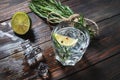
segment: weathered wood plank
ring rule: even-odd
[[[19,52],[8,57],[1,60],[0,61],[0,80],[10,80],[14,79],[12,80],[16,79],[19,80],[17,79],[21,77],[21,74],[23,76],[29,72],[27,69],[31,68],[30,69],[32,70],[33,69],[28,66],[27,67],[25,63],[24,65],[24,62],[25,58],[23,54],[25,53],[22,51],[23,52]],[[49,49],[50,47],[51,49],[51,42],[49,41],[43,44],[39,45],[41,47],[43,55],[45,55],[45,51]],[[47,55],[47,56],[51,57],[48,55]],[[25,71],[27,70],[28,72]],[[49,64],[51,64],[50,62]]]
[[[17,38],[16,40],[12,40],[12,39],[6,36],[0,36],[0,59],[8,56],[12,54],[9,53],[14,53],[14,50],[18,49],[15,47],[18,46],[20,43],[21,42],[27,39],[28,39],[32,42],[33,46],[37,45],[50,40],[51,32],[50,28],[49,28],[47,24],[46,26],[46,22],[45,24],[39,17],[38,18],[35,14],[31,13],[29,15],[32,21],[31,30],[25,35],[21,35],[23,36],[15,34],[11,29],[11,28],[8,24],[4,26],[3,24],[2,26],[3,23],[0,24],[0,30],[3,30],[1,31],[8,33],[6,34],[10,34]],[[10,23],[10,21],[5,22],[8,23]]]
[[[11,0],[13,1],[9,0],[1,0],[0,3],[0,10],[2,10],[9,7],[16,5],[22,2],[24,2],[24,0]]]
[[[6,1],[0,1],[0,6],[1,4],[0,11],[0,15],[1,13],[0,18],[0,22],[6,20],[6,19],[10,19],[13,14],[18,11],[22,11],[28,13],[26,12],[30,12],[29,6],[28,8],[29,2],[31,0],[25,0],[27,1],[23,0],[8,0]]]
[[[79,13],[83,15],[88,18],[95,20],[96,22],[110,17],[114,15],[120,14],[120,6],[119,5],[120,1],[118,0],[71,0],[64,2],[64,4],[69,5],[72,10],[76,13]]]
[[[76,6],[82,6],[77,4],[81,4],[86,3],[87,6],[88,4],[89,3],[89,6],[94,3],[95,5],[96,3],[95,7],[102,8],[102,6],[104,6],[108,4],[108,7],[104,9],[107,9],[102,11],[107,11],[103,14],[107,15],[107,17],[110,16],[109,17],[113,15],[109,15],[108,16],[108,11],[110,14],[112,14],[112,12],[115,12],[114,16],[116,13],[117,12],[113,11],[111,11],[111,9],[116,10],[117,10],[118,13],[120,9],[114,9],[116,8],[120,8],[116,6],[118,6],[117,2],[118,3],[120,1],[115,1],[113,2],[114,1],[109,1],[109,3],[106,3],[104,4],[104,1],[99,4],[97,1],[90,2],[88,0],[88,2],[86,1],[80,2],[82,1],[75,0],[78,2],[74,2],[78,5],[72,4],[68,4],[73,2],[75,1],[70,0],[65,3],[66,4],[71,5],[72,8],[72,6],[76,8],[76,9],[75,13],[76,11],[85,10],[81,8],[83,7],[77,7],[81,9],[77,10]],[[21,36],[19,37],[24,37],[25,39],[30,38],[32,42],[33,41],[35,40],[38,41],[39,39],[39,42],[44,42],[44,38],[45,40],[47,38],[48,41],[48,38],[46,35],[50,36],[50,32],[49,29],[45,29],[46,27],[43,28],[43,29],[41,28],[39,32],[41,32],[41,33],[37,34],[37,31],[40,29],[36,28],[35,29],[35,31],[33,28],[31,32],[30,30],[30,35]],[[37,18],[39,17],[36,17],[35,15],[31,17],[32,16],[30,16],[32,20],[33,25],[32,26],[32,27],[36,26],[37,28],[37,26],[41,26],[42,22],[43,21]],[[2,29],[0,26],[1,30],[7,31],[11,29],[11,27],[10,29],[7,25],[7,28],[3,26]],[[6,41],[4,43],[8,42],[9,39],[6,39],[6,36],[4,40],[4,38],[1,39],[1,44],[3,40],[4,41]],[[94,19],[101,20],[100,18],[97,18],[98,16],[94,16],[93,20]],[[92,10],[90,9],[86,8],[89,9],[83,12],[90,11]],[[91,9],[94,11],[92,12],[93,14],[95,10],[96,12],[96,10],[93,9],[96,9],[96,8]],[[90,13],[88,16],[94,15],[92,14]],[[39,35],[44,37],[43,38],[39,37]],[[99,16],[104,17],[106,16],[100,15]],[[43,33],[42,35],[42,31],[45,31],[45,33]],[[112,3],[114,5],[111,6],[110,4]],[[30,13],[30,15],[33,15],[33,13]],[[95,13],[95,14],[99,14],[97,13],[95,12]],[[47,31],[44,30],[48,30],[48,34]],[[110,12],[109,11],[106,10],[110,10]],[[102,4],[104,5],[100,5],[101,4]],[[44,22],[43,25],[44,27]],[[34,35],[35,33],[36,35]],[[97,11],[98,9],[99,10],[98,8]]]
[[[90,0],[92,1],[88,0],[80,0],[82,1],[78,0],[70,0],[64,1],[66,0],[61,0],[62,3],[66,5],[70,6],[71,10],[72,8],[75,13],[79,13],[85,16],[86,17],[87,17],[96,21],[102,20],[103,19],[108,18],[114,15],[120,14],[120,7],[119,5],[120,1],[118,0],[101,0],[103,1],[99,0]],[[26,0],[28,1],[18,1],[22,3],[17,5],[17,2],[16,5],[8,7],[4,9],[5,8],[1,8],[0,15],[1,13],[0,17],[0,21],[3,21],[7,19],[10,19],[13,14],[18,11],[31,12],[28,6],[30,0]],[[11,2],[12,4],[12,1],[10,1],[6,4],[9,4]]]
[[[96,40],[92,42],[84,56],[84,57],[76,66],[72,67],[63,67],[58,63],[55,61],[52,47],[51,42],[45,42],[50,40],[50,30],[48,27],[42,20],[35,16],[32,15],[34,15],[33,13],[29,13],[30,17],[32,17],[33,20],[32,31],[35,37],[35,38],[32,36],[30,35],[32,34],[24,36],[25,40],[26,39],[30,38],[34,40],[33,41],[34,46],[41,44],[40,45],[40,46],[44,45],[44,47],[43,48],[46,61],[47,64],[49,65],[51,74],[53,80],[59,79],[63,77],[86,68],[94,64],[96,64],[105,59],[114,55],[117,55],[120,51],[120,34],[119,36],[120,28],[119,29],[120,22],[119,24],[120,19],[120,15],[118,16],[113,17],[108,20],[104,20],[104,21],[98,23],[100,27],[100,35],[98,36],[98,40]],[[87,4],[86,1],[88,0],[86,0],[81,3],[79,3],[79,0],[76,0],[76,5],[72,4],[69,5],[71,5],[70,7],[74,10],[75,8],[75,12],[83,10],[84,13],[85,11],[85,16],[95,20],[98,21],[103,19],[108,18],[117,14],[119,14],[120,10],[118,5],[119,1],[118,0],[114,1],[102,1],[104,2],[94,0],[90,1],[89,0]],[[10,52],[4,52],[7,54],[3,54],[2,50],[0,53],[0,57],[5,59],[1,59],[0,62],[0,69],[1,73],[0,78],[4,79],[9,78],[10,79],[21,77],[18,74],[14,75],[14,78],[11,73],[8,68],[8,72],[4,70],[6,70],[10,65],[8,65],[9,61],[8,60],[12,61],[11,62],[11,66],[13,63],[13,65],[17,63],[19,67],[16,69],[14,70],[12,67],[12,71],[15,72],[18,70],[24,69],[23,68],[21,64],[22,58],[20,61],[18,56],[18,61],[15,62],[13,56],[22,54],[21,52],[14,54],[13,54],[10,56]],[[12,41],[12,40],[6,37],[0,39],[0,49],[6,42],[11,43]],[[0,26],[0,30],[2,30],[11,34],[15,34],[11,31],[11,28],[6,26],[7,27]],[[85,9],[85,5],[77,5],[80,4],[84,4],[82,3],[86,3],[87,6],[89,6],[91,7],[87,7]],[[73,0],[69,0],[69,1],[64,4],[67,4],[73,2]],[[19,36],[20,39],[22,39],[22,36]],[[87,63],[89,60],[89,64]],[[91,10],[90,8],[91,8],[93,9]],[[104,10],[101,9],[105,8],[104,9]],[[16,40],[15,44],[17,42]],[[30,76],[29,74],[28,78]],[[104,6],[103,8],[101,7]],[[8,18],[7,16],[6,19]],[[8,58],[3,58],[6,57]],[[89,5],[93,5],[91,6]],[[7,57],[8,55],[9,57]],[[24,76],[23,78],[25,78]],[[106,6],[107,5],[109,6]],[[98,14],[100,15],[97,15]],[[26,37],[28,38],[25,38]],[[7,76],[9,77],[6,77]]]
[[[86,57],[82,59],[84,60],[81,60],[75,67],[68,68],[70,67],[65,68],[61,67],[63,68],[57,70],[52,73],[52,76],[57,77],[53,79],[55,79],[55,80],[60,78],[61,77],[65,76],[71,73],[73,73],[77,71],[79,71],[91,65],[95,64],[100,61],[107,58],[108,57],[119,54],[120,50],[120,35],[118,34],[120,30],[119,27],[120,24],[119,23],[120,18],[118,20],[117,17],[118,17],[120,16],[117,16],[112,19],[108,20],[107,20],[103,22],[100,23],[102,27],[101,30],[99,38],[98,36],[99,40],[97,40],[93,42],[92,42],[84,56]],[[86,61],[88,61],[92,64],[85,64]],[[110,23],[110,22],[112,23],[108,25],[105,23]],[[74,68],[74,71],[73,69]]]
[[[57,60],[54,59],[53,48],[52,50],[52,45],[51,41],[49,44],[49,42],[41,44],[40,46],[43,45],[45,45],[43,49],[44,50],[44,54],[46,61],[46,62],[49,66],[50,68],[51,78],[52,80],[56,80],[71,74],[75,72],[80,71],[90,66],[98,63],[103,60],[107,58],[110,58],[111,56],[118,55],[118,54],[120,51],[120,35],[118,34],[120,30],[119,28],[120,22],[119,24],[120,19],[120,15],[112,18],[99,23],[97,23],[101,26],[100,29],[100,35],[99,35],[97,40],[92,42],[91,43],[84,56],[80,62],[75,65],[77,66],[71,67],[65,67],[61,66],[61,64],[55,61]],[[107,23],[111,23],[112,24],[107,24]],[[26,78],[28,77],[24,77],[22,78]],[[0,60],[2,62],[3,58],[2,60]],[[0,64],[2,65],[2,63]]]
[[[65,79],[64,77],[63,80],[119,80],[120,78],[120,61],[119,63],[120,59],[120,53],[117,53],[119,54],[115,56],[105,60],[106,61],[104,61],[93,66],[92,64],[92,66],[88,68],[73,74],[68,77],[68,75]],[[89,60],[88,63],[89,65]]]
[[[75,72],[79,71],[86,68],[91,65],[96,64],[101,61],[105,59],[114,55],[116,55],[120,53],[120,35],[118,34],[120,31],[120,27],[119,29],[120,23],[119,24],[120,17],[119,19],[120,15],[118,16],[117,16],[108,20],[106,20],[102,22],[98,23],[101,27],[100,30],[100,34],[97,39],[97,40],[91,42],[91,45],[90,43],[89,47],[84,55],[83,59],[74,67],[67,67],[59,69],[52,73],[52,76],[56,77],[53,79],[55,80],[71,74]],[[89,64],[85,62],[89,62],[91,64]],[[106,23],[111,23],[109,24]]]

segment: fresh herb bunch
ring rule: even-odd
[[[45,18],[51,23],[58,23],[62,22],[62,19],[65,18],[69,18],[69,15],[70,17],[73,13],[73,12],[68,6],[64,6],[60,3],[62,2],[58,2],[55,0],[32,0],[30,4],[30,7],[34,13],[35,12],[38,16]]]
[[[92,28],[87,25],[84,24],[86,24],[85,21],[84,17],[78,14],[74,14],[74,12],[67,6],[62,5],[60,1],[52,0],[32,0],[30,3],[29,8],[30,6],[31,10],[39,16],[46,19],[49,23],[54,23],[52,24],[57,23],[59,23],[65,21],[72,22],[70,23],[75,22],[74,27],[79,28],[79,30],[81,26],[86,28],[88,31],[91,37],[92,37],[94,36],[96,32],[89,28]]]

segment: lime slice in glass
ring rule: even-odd
[[[54,35],[56,40],[57,40],[60,45],[67,46],[74,46],[78,41],[78,39],[71,38],[67,36],[65,36],[55,33]]]

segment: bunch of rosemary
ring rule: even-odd
[[[60,23],[61,22],[63,18],[69,18],[69,15],[70,17],[73,13],[73,11],[67,6],[62,6],[62,4],[61,3],[54,0],[32,0],[30,4],[30,7],[34,13],[35,12],[38,16],[45,18],[51,23]]]
[[[74,14],[74,12],[67,6],[62,5],[61,2],[54,0],[32,0],[30,3],[29,8],[30,6],[31,10],[39,16],[46,19],[49,23],[54,23],[52,24],[57,23],[59,23],[65,21],[71,22],[75,22],[74,26],[77,28],[85,27],[88,31],[91,37],[93,37],[95,33],[96,32],[91,29],[90,28],[89,26],[85,25],[85,19],[84,17],[79,15],[80,14]]]

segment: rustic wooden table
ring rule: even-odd
[[[69,6],[75,13],[79,13],[84,14],[84,16],[93,20],[96,21],[99,26],[100,30],[100,32],[99,36],[97,36],[95,40],[91,41],[91,43],[88,48],[81,61],[80,61],[73,67],[65,67],[61,66],[61,64],[54,59],[54,53],[52,48],[51,37],[50,38],[51,31],[47,23],[37,16],[32,12],[30,10],[28,6],[30,0],[1,0],[0,3],[0,33],[1,31],[0,38],[0,80],[40,80],[42,79],[38,77],[32,78],[33,75],[35,75],[34,70],[36,67],[32,68],[26,65],[25,66],[24,60],[23,51],[17,48],[19,47],[20,41],[25,41],[23,40],[29,39],[34,47],[39,45],[42,48],[46,63],[48,64],[50,73],[50,80],[59,80],[57,79],[64,80],[120,80],[120,0],[61,0],[62,3]],[[30,16],[32,23],[32,27],[30,31],[26,35],[22,36],[16,35],[12,30],[10,26],[10,21],[13,14],[18,11],[22,11],[26,12]],[[13,38],[9,38],[8,36],[3,35],[3,33],[8,34],[10,34],[14,36]]]

